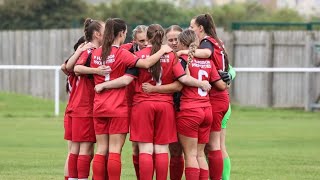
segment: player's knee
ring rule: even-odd
[[[197,153],[197,157],[198,159],[203,158],[205,158],[205,154],[204,151],[198,151]]]
[[[195,150],[193,151],[188,151],[188,152],[184,154],[184,156],[187,161],[190,160],[196,160],[197,158],[197,151]]]
[[[154,149],[156,154],[164,153],[168,153],[169,152],[168,148],[168,144],[164,145],[154,145]]]
[[[153,148],[154,150],[153,145],[152,143],[138,143],[139,151],[139,153],[142,153],[153,154]]]
[[[97,147],[96,154],[106,155],[108,152],[108,145],[106,144],[99,144]]]
[[[87,142],[83,142],[85,143],[80,143],[80,150],[79,154],[84,155],[91,155],[92,153],[93,147],[93,143]]]
[[[115,153],[119,153],[120,155],[123,145],[121,144],[109,144],[109,152]]]
[[[76,142],[72,142],[71,144],[70,153],[75,154],[79,154],[80,148],[80,143]]]

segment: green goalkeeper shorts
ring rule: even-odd
[[[221,124],[221,128],[224,129],[227,127],[227,123],[231,115],[231,106],[229,103],[229,107],[228,110],[224,116]]]

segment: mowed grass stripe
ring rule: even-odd
[[[232,163],[232,174],[231,178],[235,180],[265,180],[320,179],[320,134],[318,130],[320,126],[320,113],[305,112],[295,109],[291,110],[285,109],[267,109],[245,108],[234,106],[232,114],[228,126],[228,135],[227,144],[228,150]],[[63,168],[67,150],[66,142],[63,139],[63,117],[53,117],[53,101],[22,95],[7,93],[0,93],[0,130],[1,134],[0,139],[0,179],[10,180],[31,179],[63,179]],[[135,179],[131,153],[131,143],[127,141],[123,150],[122,157],[122,179],[127,180]],[[61,109],[62,115],[65,104],[61,103]]]

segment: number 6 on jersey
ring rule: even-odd
[[[198,80],[201,81],[202,81],[202,77],[205,76],[207,78],[208,78],[208,74],[205,70],[201,70],[201,68],[198,73]],[[205,96],[209,93],[206,91],[204,91],[200,88],[198,88],[198,94],[203,97],[204,96]]]

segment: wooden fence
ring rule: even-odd
[[[82,34],[81,29],[72,29],[54,30],[17,31],[4,31],[0,32],[0,39],[1,43],[0,48],[0,65],[60,65],[70,56],[73,51],[73,46]],[[45,98],[54,98],[54,71],[40,70],[35,71],[27,70],[0,70],[0,91],[12,91],[14,92],[28,94]],[[61,99],[66,99],[65,86],[65,77],[61,71],[60,76],[60,91]]]
[[[300,31],[236,31],[231,33],[218,30],[220,37],[224,41],[230,57],[231,63],[234,67],[313,67],[320,62],[320,51],[318,55],[314,49],[313,43],[320,40],[320,32]],[[310,83],[310,87],[304,87],[305,76],[304,73],[264,73],[238,73],[235,81],[230,91],[232,101],[241,105],[264,107],[303,107],[305,99],[305,90],[308,89],[312,100],[316,100],[316,96],[320,94],[320,73],[311,73],[309,79]],[[46,30],[24,31],[4,31],[0,32],[0,65],[57,65],[61,64],[70,56],[73,51],[73,45],[81,35],[81,29],[67,29],[63,30]],[[48,98],[54,98],[54,71],[8,70],[0,70],[0,91],[10,91]],[[65,88],[65,78],[61,72],[61,84],[60,89],[61,99],[66,99]]]

